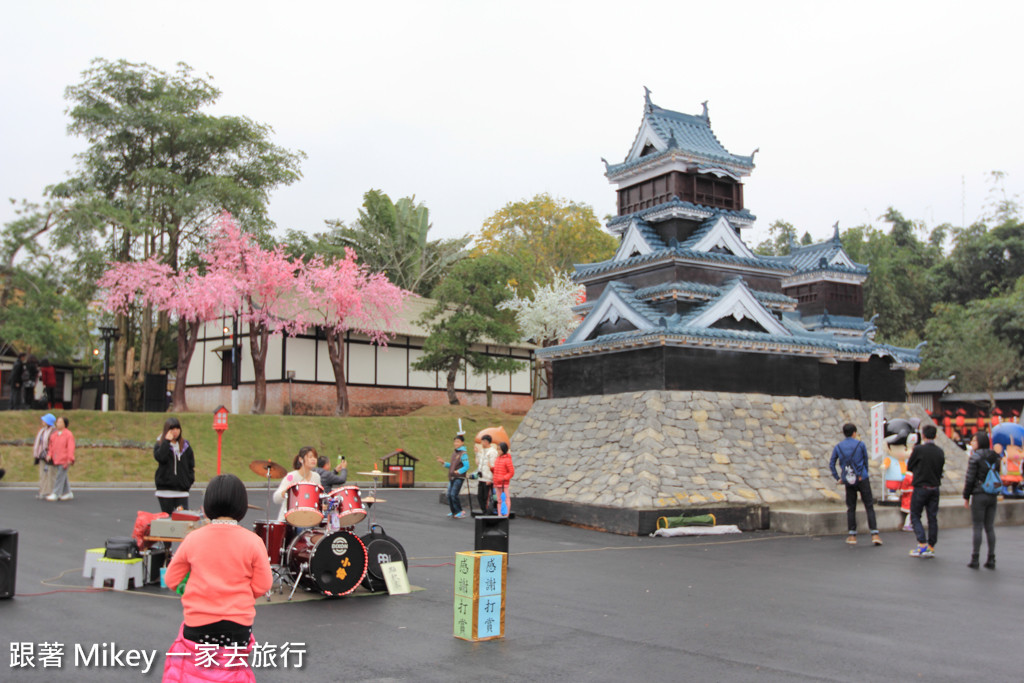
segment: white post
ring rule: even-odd
[[[239,393],[237,389],[232,389],[231,394],[231,414],[238,414],[239,410]]]
[[[109,396],[105,392],[101,397],[101,412],[108,412]]]

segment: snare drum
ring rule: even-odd
[[[317,591],[329,596],[347,595],[357,587],[366,575],[368,560],[366,547],[358,536],[348,531],[325,533],[323,529],[309,529],[298,535],[288,548],[286,560],[288,569],[293,579],[308,590]]]
[[[337,522],[342,528],[354,526],[367,517],[367,511],[363,504],[358,486],[348,485],[333,491],[330,495],[337,503]]]
[[[285,547],[292,539],[291,527],[283,521],[259,520],[254,522],[254,531],[265,543],[271,565],[280,565]]]
[[[315,526],[321,522],[323,518],[320,506],[320,495],[323,490],[320,485],[309,483],[299,483],[290,488],[288,494],[288,506],[284,516],[288,524],[299,527],[310,527]]]

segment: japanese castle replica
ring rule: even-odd
[[[754,169],[754,157],[727,152],[712,130],[706,104],[699,116],[670,111],[654,105],[647,91],[640,128],[623,163],[606,165],[606,176],[617,187],[618,214],[607,226],[622,242],[609,261],[576,266],[575,280],[586,287],[587,301],[577,309],[585,319],[564,343],[535,352],[553,363],[553,398],[536,402],[512,437],[516,469],[514,508],[524,515],[630,534],[651,533],[660,517],[714,511],[720,524],[736,523],[743,529],[767,528],[769,504],[840,501],[836,484],[828,470],[828,456],[846,421],[855,423],[866,438],[871,434],[871,405],[884,402],[886,417],[929,419],[921,407],[906,403],[904,372],[918,368],[919,351],[875,343],[873,322],[864,319],[863,286],[869,271],[846,254],[836,228],[832,239],[807,246],[793,245],[787,256],[758,256],[745,243],[741,235],[756,219],[744,206],[742,182]],[[771,525],[781,525],[782,515],[774,510]],[[963,484],[952,472],[946,486]]]
[[[873,342],[874,326],[864,319],[862,286],[869,269],[852,261],[843,249],[837,229],[829,241],[791,249],[789,256],[758,256],[744,242],[740,234],[756,220],[744,206],[742,181],[754,168],[753,156],[739,156],[726,151],[711,129],[706,103],[700,116],[670,111],[653,104],[647,91],[641,127],[623,163],[607,165],[606,175],[618,189],[618,215],[607,226],[622,242],[612,260],[576,266],[575,280],[586,286],[587,303],[577,309],[587,317],[566,342],[537,352],[553,362],[555,397],[606,394],[649,389],[690,389],[903,402],[905,395],[904,370],[918,367],[918,352]]]

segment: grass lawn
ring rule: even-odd
[[[236,474],[245,481],[260,480],[247,466],[254,460],[273,460],[290,470],[293,457],[302,446],[313,446],[335,464],[340,453],[348,460],[349,481],[358,482],[371,479],[356,472],[370,470],[392,451],[401,448],[419,459],[415,471],[416,482],[445,481],[448,477],[435,457],[448,457],[460,417],[469,441],[480,429],[502,425],[511,436],[523,418],[476,406],[427,407],[403,417],[344,418],[266,415],[230,415],[223,440],[221,472]],[[152,455],[153,442],[158,438],[167,414],[82,411],[67,411],[67,415],[77,443],[76,463],[69,472],[73,482],[135,482],[152,483],[156,465]],[[7,472],[2,482],[37,482],[38,472],[31,458],[32,442],[40,426],[43,411],[0,411],[0,454]],[[184,434],[196,453],[196,484],[207,481],[217,473],[217,437],[212,428],[213,414],[178,414]]]

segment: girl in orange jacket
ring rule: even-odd
[[[507,443],[501,442],[499,446],[500,452],[492,468],[494,489],[497,502],[498,516],[508,517],[510,510],[509,485],[511,479],[514,475],[514,467]]]

